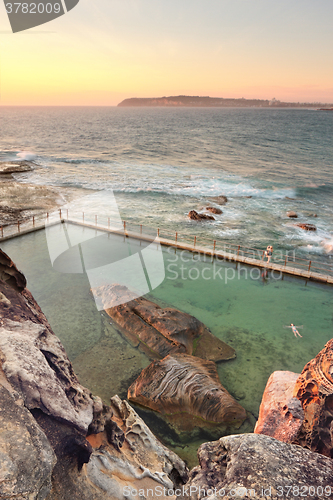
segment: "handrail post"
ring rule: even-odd
[[[18,232],[20,232],[20,222],[18,219],[17,224],[18,228]]]
[[[239,255],[240,249],[240,245],[238,245],[237,254],[237,258]]]
[[[33,216],[33,227],[35,227],[35,216]]]
[[[309,273],[311,266],[311,260],[309,262],[308,271]]]
[[[61,219],[62,214],[61,209],[60,207],[59,211],[60,219]]]
[[[158,227],[157,232],[158,238],[160,235],[160,230]]]
[[[1,237],[3,238],[4,233],[3,232],[3,226],[1,226]]]
[[[213,251],[214,252],[215,252],[216,244],[216,240],[214,240]]]
[[[196,244],[196,235],[194,238],[194,248]]]
[[[265,251],[264,249],[261,260],[263,261],[265,255]]]
[[[284,266],[286,267],[286,266],[288,259],[288,254],[286,254]]]
[[[49,213],[47,211],[47,221],[49,218]]]
[[[176,231],[175,236],[175,243],[177,243],[178,234]]]
[[[124,231],[126,231],[126,221],[123,221]]]
[[[140,234],[142,234],[142,224],[140,224]]]

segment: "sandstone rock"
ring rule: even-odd
[[[294,387],[299,374],[287,371],[275,371],[269,378],[264,392],[260,407],[259,416],[254,432],[260,434],[264,434],[285,442],[291,443],[295,439],[304,420],[304,415],[300,401],[293,396]]]
[[[298,216],[296,212],[292,211],[288,211],[286,215],[290,218],[298,218]]]
[[[305,366],[294,387],[293,395],[301,402],[304,413],[304,420],[297,439],[298,444],[327,456],[333,457],[332,423],[333,419],[333,339],[328,342],[323,350],[312,360]]]
[[[214,207],[209,206],[205,208],[207,209],[206,210],[214,214],[218,214],[219,215],[223,213],[221,209]]]
[[[295,225],[302,229],[309,231],[316,231],[317,229],[315,225],[307,223],[299,223]]]
[[[191,210],[188,215],[188,217],[192,220],[202,221],[203,220],[214,220],[216,219],[212,216],[205,214],[196,212],[195,210]]]
[[[64,452],[58,459],[59,466],[55,467],[53,478],[53,487],[47,500],[124,500],[128,498],[132,500],[138,500],[139,495],[130,494],[132,490],[153,490],[157,487],[161,488],[174,489],[185,483],[188,479],[188,470],[184,462],[174,453],[169,450],[159,442],[146,425],[125,400],[121,401],[117,395],[111,399],[111,407],[114,420],[125,438],[121,450],[110,445],[105,431],[87,437],[92,451],[88,463],[84,463],[79,474]],[[172,495],[168,500],[177,500]],[[161,499],[166,499],[166,495],[161,495]],[[63,425],[57,422],[57,426]],[[63,441],[58,438],[58,442]]]
[[[219,196],[211,197],[210,200],[220,205],[225,205],[227,203],[228,199],[226,196],[222,195]]]
[[[268,498],[272,500],[305,497],[320,500],[327,494],[332,495],[333,460],[297,446],[284,443],[268,436],[255,434],[243,434],[224,437],[215,442],[205,443],[198,449],[199,466],[194,468],[190,474],[190,481],[186,484],[188,499],[193,500],[205,499],[209,500],[254,499],[261,499]]]
[[[133,300],[133,294],[124,286],[116,284],[103,286],[94,290],[94,295],[99,297],[104,305],[116,300],[123,304],[105,310],[107,314],[118,324],[122,333],[135,345],[139,345],[152,359],[159,359],[173,353],[186,353],[214,361],[227,360],[235,357],[235,350],[227,345],[212,334],[205,325],[191,315],[172,308],[162,308],[156,304],[142,297]]]
[[[26,161],[17,161],[15,162],[10,161],[6,162],[0,162],[0,175],[6,175],[14,173],[20,173],[34,170],[34,164],[30,162]]]
[[[246,412],[232,397],[220,383],[215,363],[183,354],[169,355],[161,361],[154,361],[147,368],[143,370],[138,378],[130,387],[128,391],[128,399],[133,402],[164,414],[181,430],[191,430],[195,427],[203,427],[211,425],[224,423],[236,426],[241,424],[246,418]]]
[[[36,423],[30,412],[23,406],[23,402],[14,391],[9,392],[0,382],[0,498],[7,499],[19,499],[44,500],[51,489],[51,474],[56,461],[55,455],[45,435]]]
[[[17,291],[22,291],[26,286],[26,280],[24,275],[20,272],[7,254],[0,249],[0,279],[8,284],[12,288]]]

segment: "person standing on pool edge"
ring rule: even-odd
[[[267,248],[265,252],[265,256],[267,257],[267,263],[269,263],[272,256],[273,250],[273,246],[269,246],[271,245],[267,246]]]

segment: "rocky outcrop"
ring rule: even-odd
[[[215,361],[227,360],[235,357],[235,350],[227,345],[212,334],[204,324],[192,316],[173,308],[162,308],[156,304],[142,297],[134,299],[132,293],[124,286],[116,284],[103,286],[94,290],[94,295],[99,297],[103,304],[123,302],[120,305],[106,309],[106,313],[116,322],[124,336],[136,346],[140,347],[144,352],[153,359],[160,359],[169,354],[184,353]]]
[[[195,427],[206,427],[211,425],[224,423],[237,427],[246,419],[246,412],[232,397],[220,383],[215,363],[183,354],[168,355],[161,361],[152,362],[140,375],[128,390],[128,399],[133,402],[164,414],[181,430],[191,430]]]
[[[0,162],[0,176],[5,175],[9,175],[9,174],[26,172],[31,171],[34,169],[34,164],[30,162],[26,161],[9,161],[5,162]]]
[[[206,210],[214,214],[215,214],[219,215],[223,213],[222,210],[216,207],[213,207],[210,206],[206,207]]]
[[[305,366],[294,387],[293,395],[301,402],[305,418],[296,441],[301,445],[330,457],[333,457],[333,428],[332,424],[333,420],[333,339],[328,342],[323,350],[312,360]]]
[[[24,275],[20,272],[7,254],[0,249],[0,281],[8,284],[10,288],[20,292],[23,291],[26,286],[26,280]],[[8,303],[8,299],[6,299],[0,295],[0,305],[3,304]]]
[[[201,213],[196,212],[198,211],[192,210],[188,213],[188,217],[192,220],[200,221],[205,220],[215,220],[215,218],[214,217],[207,214]]]
[[[297,436],[304,419],[304,414],[300,401],[293,396],[294,387],[299,374],[287,371],[275,371],[269,378],[265,389],[260,407],[259,417],[254,430],[255,433],[268,435],[282,441],[289,443],[293,442]]]
[[[2,373],[0,377],[0,499],[34,499],[43,500],[48,494],[51,489],[51,476],[56,460],[55,454],[47,438],[34,419],[32,415],[24,406],[23,401],[18,394],[9,387],[5,388],[6,382]]]
[[[299,223],[295,225],[303,230],[310,231],[316,231],[317,229],[315,225],[307,223]]]
[[[288,211],[286,215],[288,216],[286,217],[293,218],[298,218],[298,216],[296,212],[292,211]]]
[[[297,446],[281,442],[265,435],[249,434],[222,437],[218,441],[203,444],[198,450],[199,466],[194,468],[190,474],[190,479],[186,486],[188,499],[195,500],[203,499],[216,500],[222,498],[226,500],[248,498],[268,498],[272,500],[277,500],[281,498],[298,498],[302,496],[319,500],[332,494],[333,460]]]

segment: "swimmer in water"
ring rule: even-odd
[[[301,337],[302,339],[302,337],[297,329],[298,328],[302,328],[303,326],[304,325],[296,327],[295,325],[291,323],[291,324],[285,327],[286,328],[291,328],[293,332],[295,337],[297,338],[297,336]]]

